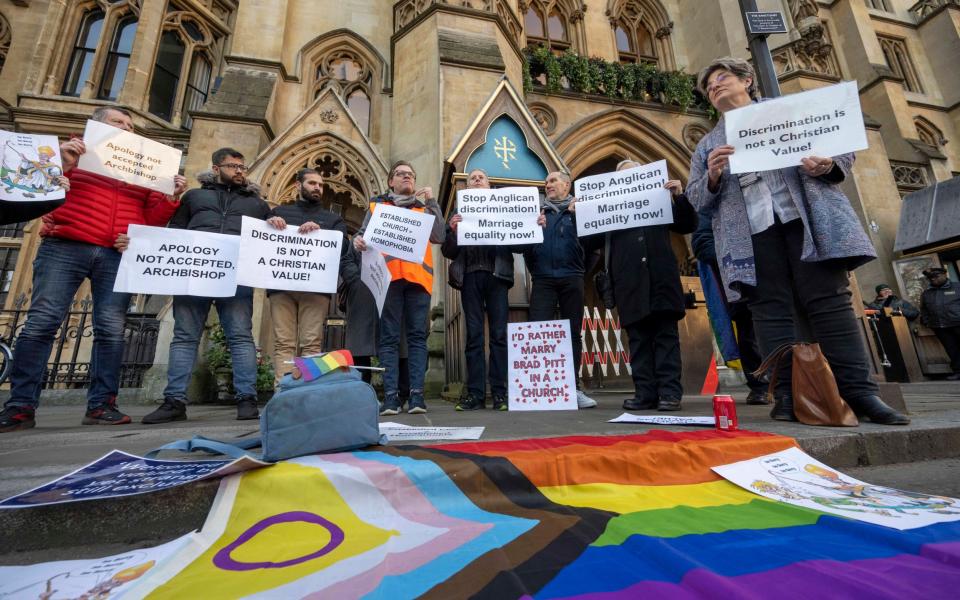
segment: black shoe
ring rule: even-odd
[[[144,424],[158,424],[186,420],[186,407],[184,402],[173,398],[165,398],[163,404],[156,410],[143,417],[141,422]]]
[[[386,396],[381,406],[379,415],[384,416],[391,416],[399,414],[402,408],[402,404],[399,402],[398,395]]]
[[[427,408],[422,393],[412,393],[408,405],[408,414],[422,414],[427,412]]]
[[[960,373],[954,373],[944,378],[948,381],[960,381]]]
[[[240,396],[237,400],[237,420],[254,420],[259,418],[259,411],[257,405],[257,400],[256,396]]]
[[[493,411],[508,411],[508,401],[506,397],[502,395],[494,395],[493,402]]]
[[[119,411],[117,405],[115,397],[111,397],[101,405],[95,408],[88,410],[82,420],[82,425],[116,425],[127,424],[131,422],[131,418],[127,415]]]
[[[751,390],[744,401],[748,405],[767,405],[772,403],[766,391],[758,390]]]
[[[775,420],[786,421],[798,421],[793,409],[793,400],[791,395],[782,395],[774,397],[774,405],[770,414],[771,418]]]
[[[460,399],[455,407],[455,410],[460,411],[472,411],[486,408],[484,399],[471,394],[469,394],[464,398]]]
[[[884,403],[878,396],[871,395],[852,400],[848,400],[848,403],[858,417],[866,417],[872,422],[877,424],[892,425],[906,425],[911,422],[909,417],[900,413]]]
[[[10,432],[32,428],[35,426],[35,411],[21,406],[9,406],[0,413],[0,433]]]
[[[641,399],[634,397],[623,400],[622,406],[623,410],[633,411],[646,410],[651,410],[656,409],[658,405],[657,400],[653,399]]]
[[[657,405],[657,410],[662,412],[669,411],[681,411],[681,398],[664,396],[665,397],[661,397]]]

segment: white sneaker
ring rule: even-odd
[[[593,399],[586,395],[583,391],[578,389],[577,392],[577,403],[579,409],[593,408],[597,406],[597,402]]]

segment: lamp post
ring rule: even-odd
[[[739,0],[740,9],[748,39],[750,52],[752,56],[761,92],[764,97],[770,98],[779,97],[781,93],[772,57],[766,40],[768,33],[754,32],[748,20],[748,12],[758,13],[757,5],[755,0]]]

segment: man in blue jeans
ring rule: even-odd
[[[169,352],[168,381],[162,406],[143,418],[144,425],[186,420],[187,388],[191,378],[199,344],[211,304],[216,306],[232,358],[233,381],[237,396],[237,420],[255,419],[259,417],[255,385],[257,368],[256,349],[252,336],[253,288],[238,285],[234,297],[220,298],[175,295],[173,303],[175,326]],[[243,154],[230,148],[221,148],[212,154],[213,173],[203,173],[198,179],[203,186],[184,193],[180,207],[171,220],[168,227],[233,235],[240,235],[243,215],[265,220],[280,230],[286,226],[282,218],[272,216],[270,207],[261,199],[258,187],[247,181]]]

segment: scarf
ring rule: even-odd
[[[558,214],[567,209],[573,197],[572,195],[569,195],[561,201],[553,201],[544,196],[541,203],[541,208],[545,210],[548,209]]]

